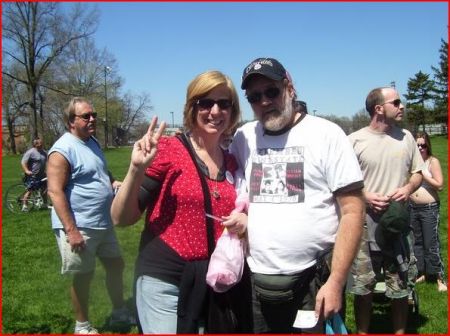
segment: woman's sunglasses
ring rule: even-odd
[[[232,104],[231,100],[227,99],[223,99],[215,100],[207,98],[202,98],[204,99],[199,99],[196,103],[200,108],[205,109],[211,109],[216,103],[220,109],[226,109],[232,106]]]
[[[268,98],[272,100],[279,96],[279,95],[281,91],[279,88],[275,87],[272,87],[268,88],[262,92],[253,92],[247,95],[247,99],[250,104],[254,104],[259,103],[262,99],[263,95]]]
[[[418,144],[416,145],[420,148],[422,148],[426,149],[427,148],[427,144]]]

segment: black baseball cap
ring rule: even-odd
[[[392,201],[386,211],[382,215],[379,220],[379,225],[387,232],[394,234],[399,234],[408,231],[409,227],[409,216],[408,205],[404,202]]]
[[[386,211],[378,217],[378,224],[375,231],[375,240],[385,255],[394,256],[394,244],[399,241],[401,235],[412,229],[409,226],[409,217],[408,206],[406,202],[402,202],[392,201]]]
[[[248,78],[253,75],[258,74],[262,75],[271,79],[278,81],[288,77],[287,72],[281,63],[277,60],[273,58],[258,58],[253,61],[247,66],[245,68],[243,72],[241,88],[245,89],[248,83]]]

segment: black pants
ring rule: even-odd
[[[421,205],[415,205],[411,204],[411,224],[413,228],[415,241],[414,246],[414,253],[417,260],[417,266],[419,274],[425,274],[431,276],[436,276],[440,278],[444,278],[444,269],[440,253],[439,224],[440,219],[439,208],[439,202]]]

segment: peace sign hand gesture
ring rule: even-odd
[[[139,169],[144,169],[148,167],[151,163],[156,155],[158,142],[166,127],[166,123],[163,121],[156,132],[155,131],[158,119],[157,117],[153,117],[151,121],[148,129],[145,135],[139,140],[135,142],[132,153],[131,160],[131,164],[135,167]]]

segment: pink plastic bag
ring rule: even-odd
[[[230,233],[225,229],[217,242],[215,249],[212,254],[210,260],[206,277],[207,284],[211,286],[215,292],[225,292],[241,280],[243,271],[244,261],[244,241],[240,239],[236,234]]]

